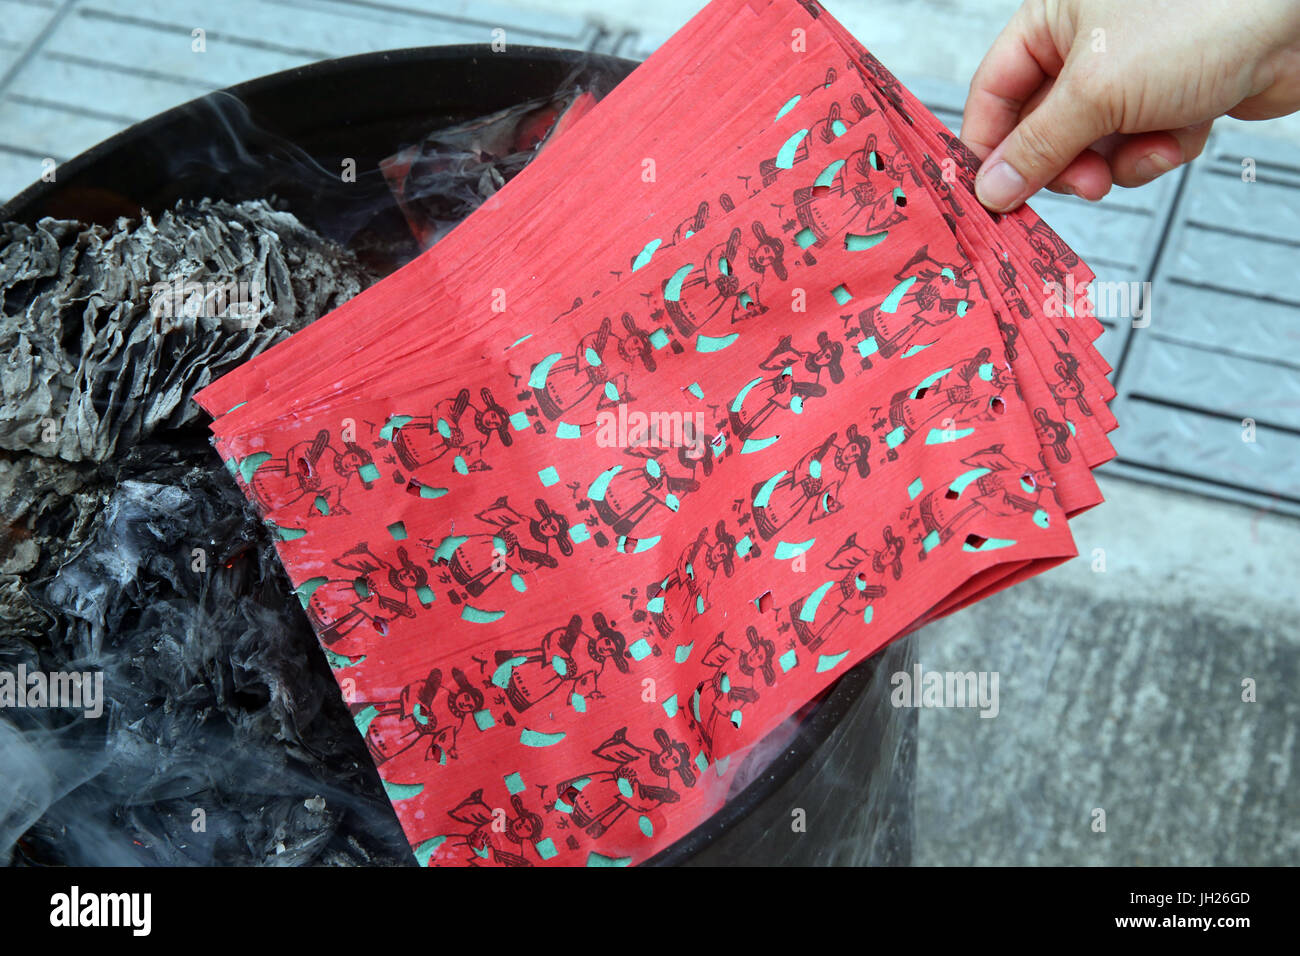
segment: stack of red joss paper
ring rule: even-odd
[[[1092,344],[1101,331],[1083,293],[1093,274],[1032,210],[992,216],[972,196],[975,158],[875,59],[813,0],[715,0],[476,212],[410,265],[201,392],[220,455],[265,518],[420,863],[432,865],[623,865],[647,860],[716,813],[744,756],[839,677],[891,640],[1075,555],[1068,518],[1102,501],[1091,470],[1111,456],[1108,368]]]

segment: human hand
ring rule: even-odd
[[[1130,187],[1144,184],[1201,154],[1214,120],[1223,114],[1250,121],[1278,117],[1300,109],[1300,3],[1295,0],[1025,0],[976,70],[965,107],[961,138],[983,161],[975,186],[980,201],[993,211],[1008,212],[1043,187],[1093,200],[1101,199],[1115,185]]]

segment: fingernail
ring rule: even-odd
[[[1157,152],[1151,152],[1136,162],[1135,169],[1137,175],[1144,181],[1152,180],[1165,173],[1175,168],[1174,164],[1169,162],[1163,155]]]
[[[977,198],[986,206],[1000,212],[1005,211],[1022,199],[1026,189],[1026,180],[1007,161],[999,161],[992,168],[985,170],[976,185]]]

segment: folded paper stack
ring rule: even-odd
[[[1108,368],[1092,344],[1102,329],[1086,305],[1091,272],[1034,212],[992,216],[973,199],[974,156],[840,25],[812,0],[715,0],[439,244],[390,277],[201,392],[219,452],[279,538],[279,550],[421,864],[620,865],[645,861],[717,812],[744,757],[856,663],[917,627],[1076,555],[1067,519],[1102,500],[1090,470],[1111,457]]]

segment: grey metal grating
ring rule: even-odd
[[[1152,277],[1153,307],[1149,327],[1130,330],[1116,370],[1119,395],[1113,407],[1122,427],[1113,435],[1119,458],[1110,471],[1290,514],[1300,514],[1300,286],[1300,167],[1287,145],[1231,130],[1216,133],[1205,156],[1194,165],[1181,188],[1168,235],[1160,246]],[[1243,181],[1243,159],[1253,160],[1256,182]],[[1253,422],[1253,437],[1242,421]]]

